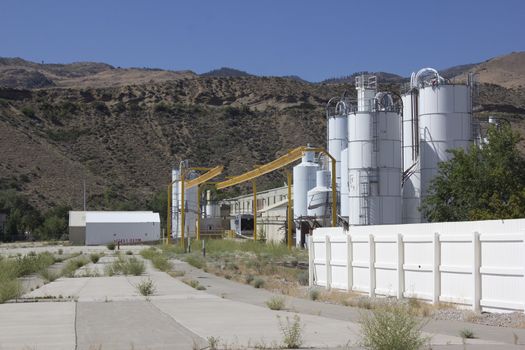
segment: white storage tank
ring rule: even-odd
[[[316,173],[319,168],[318,164],[314,160],[314,152],[305,152],[302,158],[302,162],[293,168],[293,189],[294,211],[294,218],[308,215],[308,201],[307,196],[308,192],[316,186]]]
[[[438,83],[434,85],[426,85],[419,88],[419,113],[420,147],[421,191],[422,201],[426,196],[429,184],[438,172],[438,163],[451,159],[452,154],[446,151],[457,148],[467,149],[471,143],[472,136],[471,127],[471,118],[472,108],[470,87],[466,85],[457,85]]]
[[[358,98],[358,111],[348,115],[348,141],[349,194],[348,199],[349,225],[364,225],[397,224],[402,222],[402,213],[401,176],[402,172],[401,127],[401,118],[397,106],[393,104],[391,96],[385,93],[375,94],[376,84],[374,79],[362,76],[355,79]]]
[[[348,198],[349,193],[348,174],[348,148],[346,147],[341,153],[341,175],[340,198],[340,216],[347,219],[349,216],[349,211],[348,207],[349,203]]]
[[[322,226],[326,226],[331,215],[331,192],[331,173],[327,170],[318,170],[316,173],[316,186],[312,189],[308,191],[307,198],[308,203],[307,212],[308,216],[315,217],[319,222],[320,220]]]
[[[293,168],[293,211],[294,221],[302,217],[308,216],[308,192],[316,186],[316,172],[319,167],[314,158],[314,152],[304,152],[301,163]],[[300,232],[300,225],[297,225],[296,234],[296,244],[300,244],[301,233]]]
[[[211,191],[207,189],[206,194],[206,204],[204,213],[206,218],[220,218],[220,206],[217,202],[213,202],[211,199]]]
[[[341,181],[341,151],[347,147],[348,140],[347,135],[347,106],[343,99],[337,102],[335,109],[332,114],[332,109],[327,107],[328,129],[328,152],[335,158],[336,164],[336,186],[339,190]],[[331,170],[331,165],[327,168]]]

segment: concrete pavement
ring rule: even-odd
[[[23,296],[29,300],[47,300],[37,302],[0,305],[0,349],[21,349],[25,348],[54,349],[187,349],[207,347],[207,338],[214,337],[229,348],[266,347],[280,345],[282,340],[278,315],[282,323],[292,318],[295,312],[269,310],[263,303],[275,294],[213,276],[192,268],[184,263],[178,263],[177,268],[187,269],[187,276],[197,279],[209,290],[199,291],[164,273],[156,270],[147,262],[147,273],[143,276],[126,276],[61,278]],[[354,309],[300,299],[288,298],[288,304],[300,317],[306,347],[325,348],[337,348],[342,347],[358,349],[359,331]],[[431,330],[433,349],[464,349],[463,342],[456,334],[436,331]],[[467,341],[466,349],[518,349],[523,348],[503,340],[493,339],[475,339]],[[148,278],[154,282],[157,290],[153,296],[146,298],[138,293],[136,284]],[[91,268],[101,268],[112,259],[102,259]],[[59,302],[67,297],[77,301]]]

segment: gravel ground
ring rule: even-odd
[[[518,328],[525,328],[525,313],[521,312],[503,313],[475,313],[469,310],[451,309],[441,309],[443,310],[438,310],[434,313],[433,318],[439,320],[454,320],[492,326]]]

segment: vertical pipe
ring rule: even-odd
[[[253,180],[252,180],[253,200],[253,226],[254,224],[253,231],[253,240],[256,241],[257,239],[257,198],[256,187],[256,183],[255,179]],[[241,219],[241,227],[242,225],[242,217]]]
[[[172,221],[172,208],[171,204],[172,190],[172,186],[173,182],[168,185],[167,204],[167,211],[166,232],[166,244],[170,244],[170,238],[172,231],[171,225]]]
[[[181,173],[181,195],[180,193],[181,199],[181,229],[180,244],[183,248],[185,245],[184,238],[185,232],[185,180],[185,171],[184,169]]]
[[[331,180],[332,184],[331,183],[332,189],[332,227],[336,227],[337,225],[337,204],[336,179],[336,164],[335,159],[332,158],[331,166],[332,172]]]
[[[288,194],[288,203],[287,214],[288,218],[287,233],[287,237],[288,249],[291,249],[292,245],[292,223],[293,219],[292,208],[292,192],[291,188],[292,184],[292,176],[291,171],[287,170]]]
[[[202,213],[200,201],[201,201],[202,187],[199,185],[197,185],[197,190],[198,194],[197,201],[197,208],[198,212],[196,226],[196,237],[197,241],[200,241],[200,225],[201,213]]]

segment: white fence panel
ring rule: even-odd
[[[362,292],[373,296],[378,295],[416,298],[434,302],[451,302],[483,311],[512,311],[525,309],[525,219],[512,220],[501,220],[461,223],[446,223],[352,227],[350,233],[343,232],[341,228],[315,230],[313,236],[309,241],[310,267],[310,285]]]

